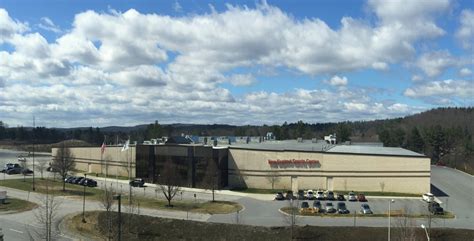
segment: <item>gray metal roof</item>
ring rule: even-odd
[[[229,146],[230,147],[249,149],[270,150],[284,151],[285,150],[308,151],[322,152],[330,148],[332,145],[328,144],[324,141],[318,141],[314,143],[310,140],[306,140],[299,142],[296,140],[284,140],[280,141],[267,141],[259,143],[250,143],[246,144],[236,143]]]
[[[424,155],[405,149],[398,147],[384,147],[379,144],[381,143],[355,143],[348,145],[332,145],[328,144],[324,141],[320,140],[313,142],[310,140],[303,140],[301,143],[296,140],[285,140],[281,141],[267,141],[260,143],[252,143],[246,144],[236,143],[229,146],[231,148],[253,149],[260,150],[289,151],[301,151],[318,152],[339,153],[358,154],[379,155],[402,156],[412,156],[423,157]]]
[[[362,154],[385,155],[408,156],[418,156],[422,157],[424,155],[405,149],[398,147],[383,147],[377,146],[355,145],[337,145],[326,151],[328,152],[335,153],[341,153]]]

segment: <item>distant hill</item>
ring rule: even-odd
[[[429,156],[434,163],[443,163],[474,174],[474,146],[473,142],[474,124],[474,107],[466,108],[439,108],[400,118],[377,120],[333,123],[316,123],[312,124],[301,121],[294,123],[283,123],[279,125],[267,125],[259,126],[253,125],[239,126],[223,124],[210,124],[212,125],[187,123],[165,124],[153,123],[134,126],[113,126],[98,128],[87,127],[67,128],[50,128],[38,127],[34,129],[30,127],[16,127],[10,128],[0,120],[0,144],[30,144],[33,140],[37,143],[50,144],[71,139],[81,140],[92,145],[100,145],[104,140],[109,143],[120,143],[129,138],[138,142],[164,136],[173,136],[182,134],[208,136],[264,136],[267,132],[271,132],[279,139],[294,139],[301,137],[308,139],[315,138],[322,139],[325,135],[336,133],[339,142],[351,141],[356,142],[370,142],[381,141],[386,146],[400,146]]]

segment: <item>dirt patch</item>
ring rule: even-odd
[[[13,198],[8,198],[5,202],[4,204],[0,204],[0,214],[15,213],[17,213],[31,210],[37,207],[37,204],[25,200]]]

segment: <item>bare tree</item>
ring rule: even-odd
[[[298,215],[299,201],[297,200],[289,199],[288,201],[289,207],[289,211],[288,215],[283,214],[284,221],[290,226],[291,234],[291,240],[293,240],[294,236],[294,230],[297,224],[298,219]]]
[[[21,172],[24,178],[23,181],[26,181],[26,176],[27,174],[26,169],[28,168],[28,164],[26,158],[24,158],[20,160]]]
[[[280,173],[278,172],[270,172],[270,174],[265,177],[271,185],[273,191],[275,183],[279,182],[280,178],[281,180]]]
[[[409,216],[411,212],[408,206],[403,207],[403,211],[400,216],[396,219],[395,226],[397,227],[394,231],[393,239],[397,241],[416,241],[416,223],[414,219]]]
[[[385,184],[386,183],[382,181],[379,183],[381,190],[381,192],[384,192]]]
[[[115,193],[111,183],[109,188],[107,185],[105,185],[103,193],[101,194],[100,201],[101,206],[106,210],[106,220],[107,232],[107,236],[110,240],[112,239],[112,235],[114,232],[112,231],[113,227],[113,222],[114,220],[112,215],[111,214],[114,208],[114,201],[113,196]]]
[[[59,148],[58,148],[55,156],[53,157],[52,168],[58,171],[58,172],[62,178],[63,184],[63,191],[65,191],[65,179],[69,172],[73,170],[75,166],[74,156],[72,154],[69,148],[64,145],[64,143],[63,142]]]
[[[57,218],[56,216],[61,203],[57,200],[50,187],[49,181],[46,181],[44,185],[45,194],[40,198],[40,206],[36,209],[35,213],[35,217],[37,221],[41,224],[43,228],[36,233],[43,239],[49,241],[54,240],[57,234],[54,230],[53,226]]]
[[[203,182],[203,186],[207,189],[211,190],[212,192],[212,202],[216,201],[215,200],[215,190],[219,188],[218,181],[219,183],[219,170],[217,165],[214,160],[213,161],[212,159],[208,161],[208,163],[205,175]]]
[[[47,166],[47,162],[45,161],[39,161],[38,161],[36,166],[35,164],[36,171],[37,169],[40,173],[41,177],[41,179],[44,179],[43,174],[47,167],[45,166]]]
[[[180,177],[179,179],[178,174],[177,165],[173,164],[171,160],[167,160],[169,161],[165,162],[164,167],[159,177],[159,183],[157,187],[161,190],[165,197],[168,201],[168,207],[172,207],[171,202],[171,201],[174,197],[179,191],[180,189],[179,185],[180,181]]]

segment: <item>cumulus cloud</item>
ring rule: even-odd
[[[469,76],[472,76],[472,71],[470,69],[466,68],[462,68],[461,70],[460,68],[459,75],[463,77]]]
[[[344,76],[340,77],[336,75],[331,78],[331,79],[323,81],[333,86],[346,86],[348,84],[348,80],[347,77]]]
[[[239,87],[251,85],[257,81],[253,74],[240,73],[239,69],[251,68],[266,69],[284,68],[298,75],[322,75],[333,76],[327,83],[336,86],[345,86],[348,82],[347,77],[333,74],[364,69],[387,70],[392,65],[412,59],[415,53],[415,47],[420,41],[441,36],[446,33],[435,23],[435,16],[447,10],[449,4],[443,0],[436,0],[426,6],[420,6],[419,1],[380,1],[371,0],[368,4],[370,10],[376,17],[371,21],[347,17],[341,18],[339,27],[333,28],[319,18],[298,19],[276,7],[262,3],[253,8],[230,5],[221,12],[213,10],[209,13],[188,15],[176,17],[150,13],[144,14],[133,9],[123,12],[114,11],[104,12],[87,11],[76,14],[71,28],[62,30],[49,18],[43,18],[37,27],[58,33],[58,37],[48,41],[39,33],[29,31],[28,24],[12,19],[6,10],[0,8],[0,43],[6,42],[14,47],[12,52],[0,51],[0,83],[5,91],[0,92],[0,105],[6,121],[14,119],[13,115],[19,110],[26,115],[34,111],[42,111],[44,119],[57,126],[115,124],[120,120],[124,124],[155,120],[157,116],[165,122],[199,122],[208,123],[223,122],[236,124],[271,123],[304,119],[310,121],[327,121],[369,118],[382,118],[409,113],[416,108],[399,103],[381,103],[364,90],[348,90],[340,87],[337,92],[323,89],[296,89],[281,93],[261,91],[234,96],[230,90],[222,87],[225,82]],[[438,74],[435,69],[442,70],[446,64],[431,64],[426,61],[422,64],[429,73]],[[14,93],[29,92],[19,99]]]
[[[456,65],[458,61],[446,50],[437,51],[425,53],[420,56],[416,62],[416,66],[423,70],[427,76],[431,77],[435,77],[441,74],[448,68]]]
[[[469,49],[473,46],[474,38],[474,11],[469,9],[464,9],[466,10],[463,10],[460,16],[460,26],[456,33],[456,36],[459,40],[464,48]]]
[[[454,97],[465,98],[474,96],[474,80],[450,80],[437,81],[429,82],[420,84],[413,87],[405,90],[404,95],[408,97],[416,98],[431,97]]]

